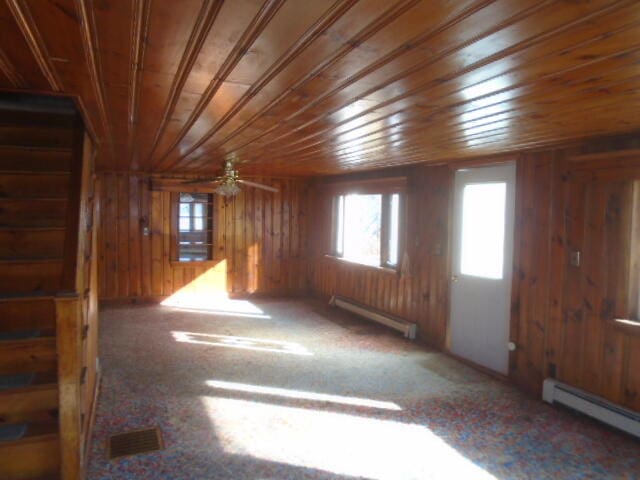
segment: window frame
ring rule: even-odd
[[[192,192],[185,190],[180,192],[171,192],[171,262],[176,265],[187,266],[191,266],[201,264],[206,264],[214,261],[215,255],[215,238],[214,234],[215,220],[215,197],[212,193],[196,192]],[[195,203],[190,205],[190,217],[189,215],[190,230],[186,231],[181,230],[180,225],[180,194],[206,194],[208,197],[209,212],[206,219],[206,224],[202,230],[194,230],[195,226],[194,209],[195,211]],[[191,232],[193,231],[206,231],[210,240],[208,243],[208,254],[206,259],[202,260],[184,260],[180,258],[180,234],[186,232]]]
[[[406,199],[406,194],[402,188],[377,188],[373,187],[333,192],[331,204],[331,233],[329,256],[348,263],[359,266],[386,270],[396,272],[400,271],[405,250],[405,242],[406,232],[405,223],[406,215],[405,211]],[[344,252],[339,248],[339,244],[344,242],[338,242],[338,219],[342,217],[344,223],[344,209],[346,205],[346,199],[347,195],[381,195],[380,253],[380,262],[376,265],[371,265],[344,258]],[[398,213],[397,260],[395,264],[390,261],[391,219],[391,208],[393,195],[398,195]],[[346,234],[342,226],[342,234]]]
[[[628,252],[628,301],[627,299],[628,307],[629,321],[636,326],[640,328],[640,248],[637,247],[640,245],[640,179],[633,179],[631,198],[632,202],[630,216]]]

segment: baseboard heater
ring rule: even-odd
[[[358,315],[402,332],[407,339],[415,339],[416,335],[416,325],[399,318],[383,313],[343,297],[333,295],[328,303],[333,306],[338,307]]]
[[[543,400],[549,403],[558,403],[564,405],[601,421],[625,432],[640,438],[640,414],[633,411],[617,405],[602,398],[566,384],[560,382],[554,379],[548,378],[543,381]]]

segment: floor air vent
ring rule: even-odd
[[[566,384],[559,382],[555,379],[547,378],[543,384],[543,400],[549,403],[559,403],[592,417],[621,430],[640,438],[640,414],[628,409],[619,406],[602,398]]]
[[[109,459],[114,459],[122,457],[146,453],[163,449],[163,444],[161,434],[159,428],[152,428],[150,429],[138,430],[110,436],[108,448]]]
[[[399,318],[395,317],[360,304],[349,299],[333,295],[328,303],[332,306],[338,307],[356,314],[360,316],[387,326],[403,333],[406,338],[411,339],[415,339],[416,335],[416,325]]]

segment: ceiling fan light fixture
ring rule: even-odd
[[[215,190],[216,193],[223,196],[234,196],[238,194],[241,190],[239,186],[234,182],[224,182],[218,186]]]

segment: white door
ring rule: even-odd
[[[458,170],[455,175],[453,239],[449,347],[454,354],[503,374],[508,374],[508,353],[513,247],[515,188],[515,163],[510,163],[502,165]]]

